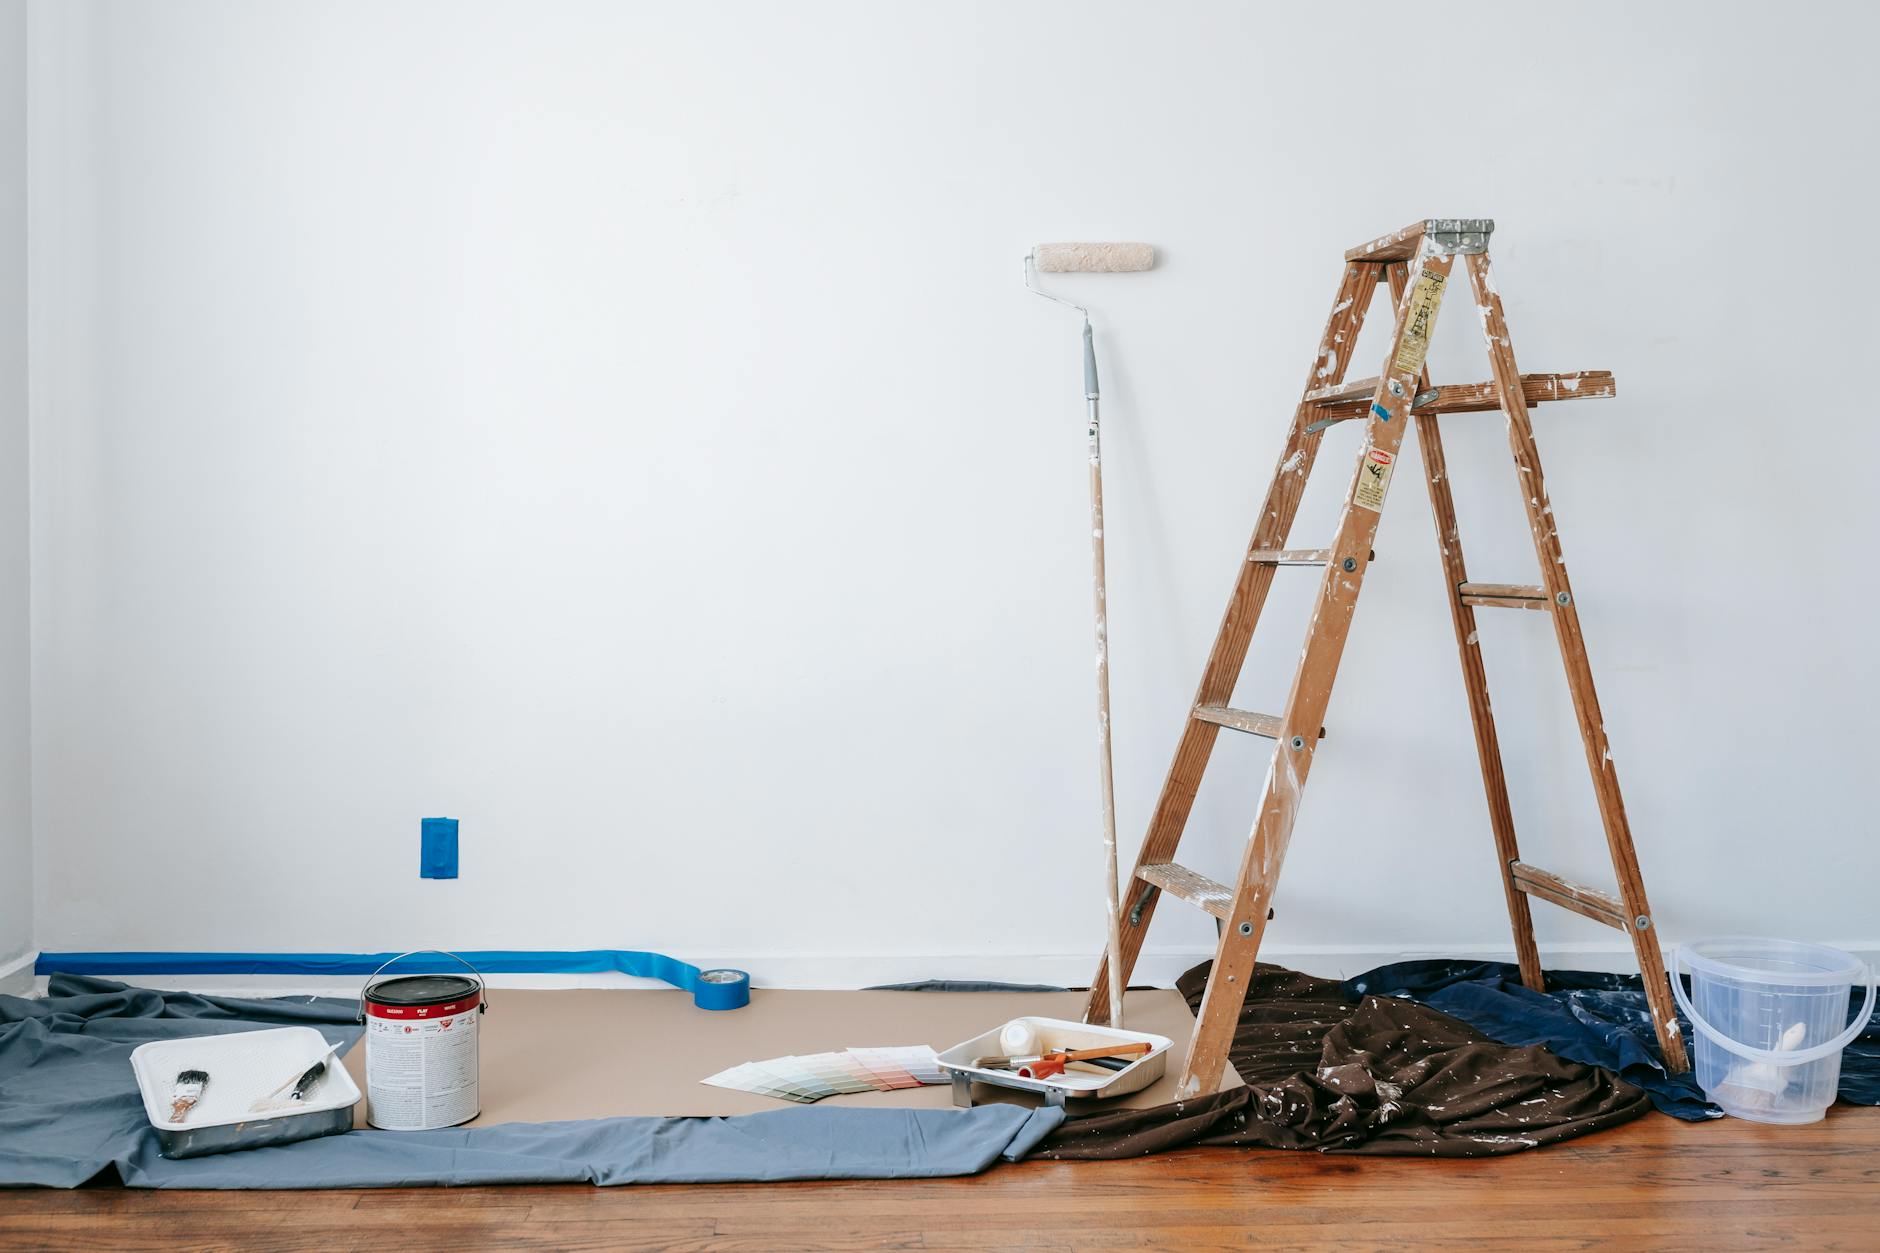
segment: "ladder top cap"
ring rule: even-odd
[[[1446,255],[1485,253],[1494,225],[1493,220],[1484,218],[1426,219],[1348,250],[1345,255],[1347,261],[1405,261],[1416,255],[1420,245],[1427,243],[1431,251]]]

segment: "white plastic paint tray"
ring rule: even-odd
[[[156,1130],[164,1157],[181,1158],[290,1142],[351,1130],[360,1091],[337,1057],[327,1058],[327,1071],[302,1101],[287,1109],[252,1110],[252,1105],[323,1057],[329,1045],[318,1030],[302,1026],[149,1042],[134,1048],[130,1058],[149,1121]],[[209,1076],[202,1098],[180,1124],[171,1118],[176,1075],[191,1068],[206,1071]]]
[[[983,1083],[1041,1094],[1049,1104],[1062,1105],[1066,1099],[1101,1099],[1123,1096],[1150,1086],[1163,1076],[1171,1040],[1160,1035],[1042,1017],[1019,1017],[937,1054],[939,1063],[952,1077],[955,1105],[971,1107],[973,1083]],[[1023,1025],[1036,1033],[1043,1051],[1088,1049],[1116,1043],[1148,1042],[1151,1050],[1121,1070],[1106,1074],[1073,1070],[1045,1079],[1026,1079],[1008,1071],[973,1066],[974,1059],[1005,1054],[1000,1038],[1008,1026]]]

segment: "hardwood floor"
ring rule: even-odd
[[[1655,1115],[1610,1132],[1503,1158],[1448,1162],[1210,1149],[1116,1163],[1021,1163],[968,1179],[595,1189],[573,1186],[328,1192],[135,1192],[116,1188],[0,1193],[0,1249],[125,1251],[181,1248],[269,1253],[303,1250],[672,1250],[777,1253],[787,1250],[937,1249],[1272,1248],[1406,1249],[1761,1248],[1880,1250],[1880,1109],[1841,1106],[1816,1126],[1776,1129],[1728,1119],[1694,1126]]]

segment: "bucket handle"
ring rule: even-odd
[[[366,997],[374,986],[373,980],[388,967],[407,957],[424,954],[433,954],[449,958],[458,962],[471,972],[476,978],[479,996],[478,1013],[486,1013],[488,1007],[487,988],[483,974],[458,954],[442,950],[412,950],[398,955],[383,963],[368,976],[360,994],[357,1010],[356,1021],[363,1024],[366,1020],[365,1009]]]
[[[1866,965],[1867,993],[1862,1010],[1854,1022],[1833,1040],[1807,1048],[1793,1051],[1760,1049],[1744,1044],[1729,1037],[1701,1017],[1684,989],[1681,974],[1688,952],[1687,946],[1680,946],[1674,954],[1670,982],[1677,1003],[1698,1030],[1728,1052],[1745,1059],[1784,1067],[1805,1064],[1839,1053],[1863,1031],[1875,1010],[1876,984],[1874,966]]]

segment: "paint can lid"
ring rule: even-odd
[[[464,999],[479,991],[478,983],[468,977],[452,975],[413,975],[392,978],[371,985],[366,994],[367,1001],[379,1004],[401,1006],[421,1006],[443,1004]]]

